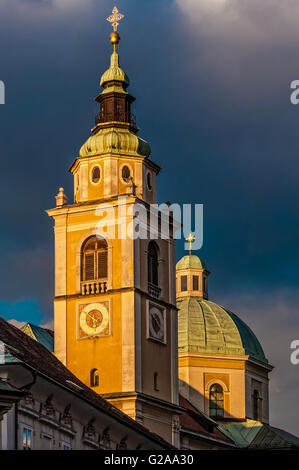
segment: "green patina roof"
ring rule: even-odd
[[[80,157],[90,157],[111,154],[130,156],[137,156],[148,157],[151,151],[150,145],[145,140],[138,136],[132,128],[129,123],[122,123],[122,126],[115,125],[112,121],[107,128],[107,124],[103,127],[96,126],[92,131],[93,133],[82,146],[80,150]],[[111,63],[109,69],[105,71],[101,78],[100,85],[104,87],[101,95],[112,93],[118,93],[127,94],[126,87],[130,84],[130,80],[124,71],[119,67],[119,56],[115,50],[111,56]]]
[[[96,156],[111,153],[119,155],[134,156],[142,156],[147,157],[150,155],[151,151],[150,145],[143,139],[127,129],[121,129],[114,127],[100,129],[95,135],[90,136],[80,149],[80,157]]]
[[[106,83],[110,81],[118,81],[122,82],[127,86],[129,86],[130,82],[129,78],[125,72],[120,68],[119,63],[119,57],[116,51],[114,51],[111,56],[111,60],[109,69],[106,70],[102,76],[100,81],[100,85],[102,86]]]
[[[223,423],[219,425],[219,429],[232,439],[238,447],[252,449],[276,449],[299,448],[299,438],[283,430],[271,426],[258,421],[248,419],[244,422],[239,422]]]
[[[179,261],[176,265],[176,270],[191,269],[207,269],[205,263],[201,261],[199,257],[195,255],[187,255],[182,258]]]
[[[40,343],[44,346],[50,351],[53,352],[54,350],[54,338],[52,334],[46,329],[30,323],[28,323],[22,327],[21,330],[22,331],[26,334]]]
[[[261,346],[258,340],[250,328],[236,315],[228,310],[213,302],[195,297],[186,297],[177,299],[177,306],[179,311],[178,316],[179,346],[179,352],[198,352],[214,354],[233,355],[248,355],[265,363],[268,362]]]

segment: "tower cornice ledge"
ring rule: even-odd
[[[129,155],[110,152],[107,152],[100,155],[80,156],[77,157],[69,169],[70,174],[75,172],[80,162],[92,162],[93,159],[98,161],[100,160],[104,160],[108,158],[114,158],[118,159],[119,157],[128,158],[133,161],[138,161],[143,162],[146,158],[147,166],[157,173],[158,175],[162,168],[147,157],[139,155]]]

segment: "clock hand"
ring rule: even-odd
[[[92,319],[93,323],[93,328],[96,328],[97,324],[99,321],[94,315],[89,314],[89,312],[86,312],[88,316]]]

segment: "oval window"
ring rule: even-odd
[[[95,166],[92,170],[92,182],[94,183],[98,183],[100,180],[101,176],[101,172],[99,167],[97,166]]]
[[[122,179],[126,182],[128,182],[131,175],[131,173],[129,167],[125,165],[122,169]]]
[[[148,172],[147,175],[147,185],[149,190],[151,191],[152,189],[152,176],[150,172]]]

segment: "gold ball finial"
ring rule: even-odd
[[[119,34],[115,31],[116,32],[112,32],[110,36],[110,40],[111,44],[115,45],[114,46],[118,44],[120,40],[120,38]]]

